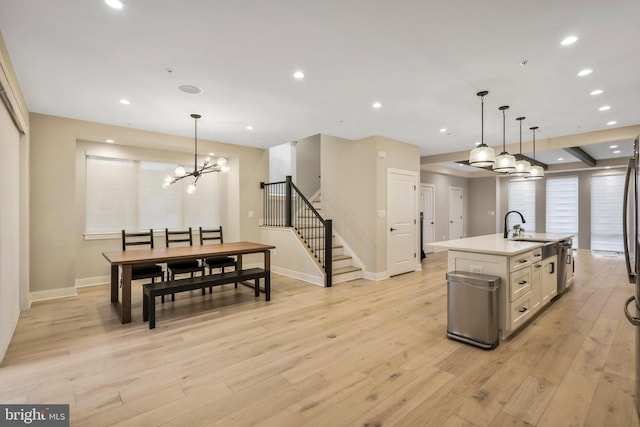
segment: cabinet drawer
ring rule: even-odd
[[[539,248],[532,251],[532,263],[535,263],[542,260],[542,248]]]
[[[529,251],[519,255],[514,256],[510,258],[510,271],[515,271],[530,265],[533,260],[533,251]],[[540,259],[539,257],[535,259]]]
[[[512,303],[511,308],[511,322],[510,326],[512,331],[516,329],[522,325],[530,316],[531,312],[531,301],[530,294],[524,295],[516,301]]]
[[[514,301],[523,295],[531,291],[531,267],[527,267],[517,271],[510,274],[510,297],[509,301]]]

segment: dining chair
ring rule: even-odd
[[[151,229],[147,232],[130,232],[128,233],[124,230],[122,230],[122,250],[126,251],[128,247],[135,246],[144,246],[153,250],[154,245],[153,236],[153,230]],[[164,272],[161,265],[157,264],[146,264],[142,265],[136,265],[132,266],[132,280],[146,279],[151,278],[151,283],[155,283],[155,279],[158,277],[164,280]]]
[[[203,276],[205,267],[197,260],[187,260],[183,261],[167,262],[167,274],[169,280],[175,280],[175,275],[189,273],[192,278],[194,277],[194,273],[199,272]],[[173,230],[171,231],[165,228],[165,237],[166,247],[181,245],[193,246],[192,232],[192,228],[190,227],[186,230]],[[175,301],[175,294],[172,294],[172,301]]]
[[[210,257],[204,259],[204,264],[209,268],[209,274],[212,274],[212,269],[221,269],[222,273],[224,273],[226,267],[232,267],[237,270],[237,260],[233,257]],[[222,225],[218,228],[214,229],[206,229],[202,227],[199,227],[200,244],[210,241],[220,243],[224,243]],[[237,283],[235,283],[235,287],[237,288]]]

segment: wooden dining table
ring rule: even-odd
[[[135,250],[123,251],[123,250],[103,252],[103,256],[111,265],[111,301],[123,324],[131,322],[131,287],[132,267],[136,265],[152,264],[217,257],[237,256],[237,270],[242,270],[242,256],[248,254],[263,253],[264,259],[264,269],[267,273],[267,280],[270,280],[270,250],[275,248],[275,246],[245,241],[217,244]],[[122,295],[120,301],[118,285],[120,269],[122,269],[121,281]]]

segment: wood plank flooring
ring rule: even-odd
[[[121,325],[111,308],[107,285],[80,289],[77,297],[38,303],[21,315],[12,343],[0,368],[0,403],[69,403],[72,426],[80,426],[442,426],[640,426],[634,403],[635,331],[623,315],[623,300],[632,293],[621,257],[577,255],[575,285],[539,315],[526,328],[490,352],[446,339],[446,252],[429,255],[422,270],[378,282],[356,280],[325,289],[273,274],[271,302],[255,298],[251,288],[224,286],[203,297],[197,292],[176,295],[176,301],[158,305],[157,328],[151,331],[142,321],[141,286],[134,284],[132,324]]]

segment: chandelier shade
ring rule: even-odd
[[[481,141],[479,146],[475,148],[470,152],[469,163],[471,166],[480,167],[486,167],[493,166],[495,162],[495,150],[484,143],[484,103],[484,97],[490,92],[486,91],[481,91],[476,94],[481,98]]]
[[[503,112],[503,150],[499,156],[495,158],[495,163],[492,169],[496,172],[505,173],[510,173],[516,171],[516,160],[514,156],[510,154],[506,151],[505,132],[505,112],[510,106],[502,106],[498,108]]]
[[[201,115],[197,114],[190,114],[194,121],[195,130],[194,135],[194,166],[193,170],[189,172],[182,166],[175,167],[174,176],[167,176],[164,181],[163,187],[165,189],[179,181],[186,178],[193,177],[194,181],[188,185],[186,190],[188,194],[193,194],[196,190],[197,183],[201,176],[208,173],[219,172],[227,172],[229,169],[226,158],[221,157],[214,159],[207,157],[205,158],[201,165],[198,165],[197,132],[197,120],[201,118]]]

